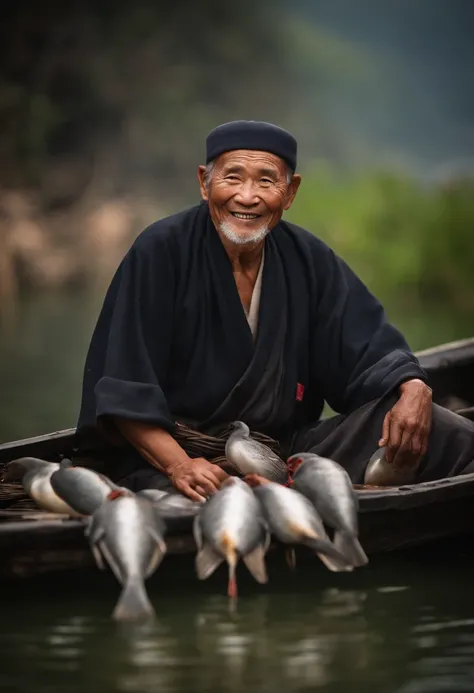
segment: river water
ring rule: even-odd
[[[81,384],[84,361],[93,328],[99,312],[104,290],[85,293],[57,292],[30,296],[21,301],[15,322],[8,328],[0,325],[0,443],[36,435],[74,426],[76,422],[80,400]],[[421,349],[452,340],[473,336],[472,323],[464,324],[451,315],[443,315],[439,312],[430,316],[424,314],[408,316],[401,311],[394,321],[407,337],[412,349]]]
[[[0,443],[36,435],[74,426],[76,422],[80,400],[81,383],[84,361],[92,331],[100,309],[102,295],[98,293],[54,293],[28,297],[20,304],[17,318],[13,324],[0,328]]]
[[[230,615],[225,594],[225,576],[222,571],[203,584],[195,579],[191,560],[166,560],[148,585],[157,614],[157,621],[131,627],[116,626],[109,618],[119,589],[111,574],[75,574],[2,585],[0,592],[0,691],[16,693],[115,693],[187,693],[192,691],[290,693],[349,691],[353,693],[425,693],[474,691],[474,614],[472,541],[373,558],[369,566],[351,575],[334,575],[312,560],[293,576],[282,561],[271,565],[269,586],[257,586],[242,569],[238,610]],[[58,295],[33,297],[23,303],[16,324],[0,336],[0,443],[75,425],[84,358],[102,297],[95,295]],[[470,335],[455,325],[448,329],[437,323],[433,328],[409,335],[414,349]]]
[[[369,566],[351,575],[331,575],[311,555],[301,570],[291,575],[281,556],[271,558],[269,586],[258,586],[241,569],[237,612],[230,614],[225,593],[225,570],[221,570],[205,584],[195,580],[191,558],[167,559],[147,584],[158,616],[154,622],[126,626],[115,624],[109,617],[119,590],[112,576],[97,574],[30,581],[2,588],[2,626],[0,630],[0,691],[15,693],[113,693],[143,693],[238,692],[293,693],[350,691],[354,693],[432,693],[474,690],[474,600],[472,586],[473,559],[470,542],[372,558]]]

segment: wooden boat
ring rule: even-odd
[[[405,548],[452,536],[474,531],[474,473],[436,481],[397,487],[357,487],[360,504],[360,533],[362,543],[368,554]],[[57,517],[50,519],[45,514],[22,510],[18,502],[12,510],[11,501],[0,500],[0,578],[34,575],[38,573],[93,566],[93,560],[84,536],[83,520]],[[421,351],[417,354],[423,367],[428,372],[435,402],[456,410],[462,415],[474,421],[474,338]],[[13,459],[24,456],[32,456],[54,461],[67,457],[98,460],[105,451],[97,449],[78,449],[74,428],[28,439],[0,445],[0,468]],[[195,551],[190,531],[191,517],[170,525],[168,539],[169,555]]]

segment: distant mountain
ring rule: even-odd
[[[438,167],[455,166],[457,161],[466,169],[470,168],[474,159],[474,3],[469,0],[291,0],[291,11],[308,25],[362,52],[372,65],[371,78],[363,87],[356,88],[334,83],[333,89],[326,87],[324,108],[342,138],[358,142],[359,148],[356,157],[382,161],[388,156],[426,172],[436,171]]]

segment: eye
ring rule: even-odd
[[[225,180],[236,181],[240,180],[239,179],[238,176],[237,176],[233,174],[229,174],[225,176]]]
[[[268,178],[262,178],[261,181],[262,183],[267,184],[272,184],[273,182],[274,181]]]

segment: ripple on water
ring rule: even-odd
[[[33,594],[5,600],[3,618],[8,627],[0,628],[0,689],[17,693],[83,693],[88,690],[98,693],[176,693],[203,692],[236,693],[242,691],[300,693],[311,690],[330,693],[346,689],[352,693],[436,693],[474,689],[474,600],[469,600],[470,580],[459,577],[453,590],[437,574],[413,573],[406,575],[393,559],[388,568],[375,564],[355,575],[335,576],[311,570],[279,582],[273,580],[264,589],[244,579],[236,613],[230,613],[218,579],[205,585],[183,580],[184,588],[160,590],[160,576],[149,590],[158,615],[156,622],[117,625],[108,618],[115,598],[107,591],[78,586],[68,594],[58,586],[58,594]]]

